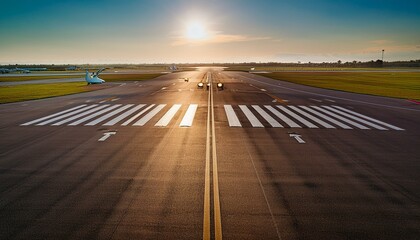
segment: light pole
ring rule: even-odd
[[[383,48],[382,53],[382,63],[384,59],[384,52],[385,50]]]

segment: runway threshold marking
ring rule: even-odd
[[[320,107],[316,106],[312,106],[312,108],[316,109],[325,113],[335,118],[347,123],[356,127],[360,129],[369,130],[367,129],[370,129],[365,126],[350,120],[340,116],[340,115],[334,113]]]
[[[265,105],[265,109],[266,108],[275,115],[282,120],[291,127],[301,128],[301,126],[297,124],[289,118],[287,117],[283,114],[278,111],[271,106],[269,105]]]
[[[289,106],[290,108],[304,116],[313,121],[317,123],[326,128],[334,129],[335,127],[323,121],[318,118],[315,117],[308,113],[307,113],[300,109],[294,106]]]
[[[256,117],[248,108],[246,105],[239,105],[240,108],[250,122],[253,127],[259,127],[263,128],[264,126]]]
[[[364,118],[373,122],[375,122],[383,125],[395,130],[399,130],[402,131],[405,129],[400,128],[390,124],[380,121],[376,119],[374,119],[365,115],[352,111],[339,106],[332,106],[335,108],[340,109],[344,111],[360,117]]]
[[[191,127],[193,123],[193,120],[195,116],[196,111],[198,107],[198,104],[190,104],[180,124],[180,127]]]
[[[268,114],[260,107],[257,105],[252,105],[252,106],[266,121],[273,127],[284,127],[272,117]]]
[[[101,117],[97,119],[86,124],[84,125],[87,126],[93,126],[100,122],[101,122],[123,111],[133,106],[133,104],[129,104],[124,106],[123,106]]]
[[[102,125],[107,126],[111,126],[117,123],[123,119],[127,117],[136,111],[144,107],[146,105],[144,104],[139,104],[139,105],[122,114],[115,118],[111,120],[104,124]]]
[[[25,126],[30,125],[47,119],[72,111],[86,106],[86,104],[83,104],[78,106],[62,111],[61,111],[57,113],[40,118],[26,123],[20,125]]]
[[[37,121],[39,123],[35,124],[38,126],[42,126],[53,122],[67,117],[71,116],[80,112],[82,112],[92,108],[98,106],[97,104],[93,104],[93,105],[88,106],[78,109],[74,111],[68,112],[64,114],[61,115],[61,114],[52,118],[48,117],[49,118],[45,121],[41,122]]]
[[[232,107],[231,105],[224,105],[224,107],[228,121],[230,127],[242,127],[242,126]]]
[[[122,126],[126,126],[127,125],[133,121],[147,111],[151,108],[155,106],[155,104],[152,104],[147,107],[148,108],[143,109],[143,110],[132,117],[124,122],[123,124],[122,122]]]
[[[155,125],[156,126],[162,127],[167,126],[172,119],[181,107],[183,105],[179,104],[174,104],[169,110]]]
[[[292,112],[286,108],[282,106],[276,106],[280,109],[286,113],[300,122],[309,128],[318,128],[317,126],[309,122],[298,115]]]
[[[326,115],[319,112],[315,111],[312,109],[308,107],[304,106],[299,106],[302,108],[306,110],[307,111],[311,112],[311,113],[316,115],[327,120],[328,121],[339,126],[344,129],[353,129],[347,125],[335,120],[331,118]]]
[[[218,240],[222,240],[222,227],[221,222],[220,201],[218,179],[218,170],[217,159],[216,140],[215,129],[213,95],[213,89],[212,85],[211,76],[208,72],[207,79],[210,84],[210,89],[208,97],[207,131],[206,142],[206,159],[205,180],[204,203],[203,235],[203,239],[207,240],[211,239],[211,214],[210,197],[211,193],[210,182],[210,160],[212,160],[212,168],[213,176],[212,174],[213,186],[213,204],[214,226],[214,239]]]
[[[147,114],[135,123],[134,122],[133,126],[142,126],[144,125],[153,117],[159,112],[167,105],[165,104],[160,104]]]
[[[54,126],[58,126],[68,122],[70,122],[80,117],[82,117],[88,115],[104,108],[110,106],[107,104],[103,105],[101,105],[94,108],[76,115],[74,115],[69,118],[67,118],[63,120],[52,124]],[[45,122],[44,122],[40,124],[45,124]],[[38,124],[36,125],[41,125],[39,124]],[[86,110],[85,108],[84,110]]]
[[[117,105],[112,105],[95,113],[89,115],[83,118],[69,124],[67,125],[74,126],[75,126],[79,124],[87,121],[95,117],[112,110],[122,105],[120,104],[115,104]]]
[[[375,128],[379,130],[388,130],[380,126],[370,122],[364,120],[358,117],[354,116],[353,116],[342,111],[338,109],[335,109],[331,107],[327,106],[322,106],[325,108],[334,112],[342,115],[346,117],[360,122],[368,126]]]

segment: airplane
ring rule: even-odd
[[[169,70],[172,71],[177,71],[178,69],[176,65],[173,65],[169,67]]]
[[[106,82],[103,79],[99,78],[99,74],[104,70],[106,69],[104,68],[102,68],[95,73],[95,72],[89,73],[89,72],[86,68],[86,72],[85,79],[88,84],[88,85],[93,84],[101,84]]]

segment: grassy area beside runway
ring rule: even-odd
[[[144,73],[138,74],[134,73],[132,74],[104,74],[100,75],[100,79],[101,78],[108,82],[131,81],[136,81],[147,80],[155,78],[167,74],[165,73]]]
[[[46,75],[40,76],[0,76],[0,82],[5,82],[24,81],[39,80],[54,79],[58,79],[77,78],[85,76],[82,74],[78,75],[56,75],[44,76]]]
[[[276,72],[274,73],[260,73],[259,75],[279,80],[305,85],[329,89],[381,96],[420,100],[420,72]]]
[[[101,89],[104,87],[94,86],[87,86],[85,82],[72,82],[68,83],[63,83],[41,84],[29,84],[9,86],[0,86],[0,103],[7,103],[38,99],[59,96],[72,94],[90,91],[95,90]]]
[[[239,66],[230,66],[227,68],[225,68],[225,71],[233,71],[258,72],[264,71],[271,72],[286,72],[303,71],[338,72],[376,72],[399,71],[408,71],[412,69],[419,71],[419,68],[394,68],[372,67],[344,67],[346,66],[340,67],[322,67],[316,66],[312,67],[302,66],[292,66],[288,67],[278,66],[259,66],[255,67],[238,65]],[[253,70],[250,69],[253,68]]]

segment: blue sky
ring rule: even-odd
[[[420,1],[394,1],[386,0],[378,1],[360,0],[346,1],[339,0],[331,1],[321,0],[317,1],[301,0],[289,1],[275,0],[261,1],[237,0],[204,0],[189,1],[183,0],[81,1],[77,0],[67,1],[14,1],[2,0],[0,19],[0,63],[134,63],[222,62],[279,61],[286,62],[358,61],[375,60],[380,58],[381,50],[385,48],[385,61],[420,59]]]

